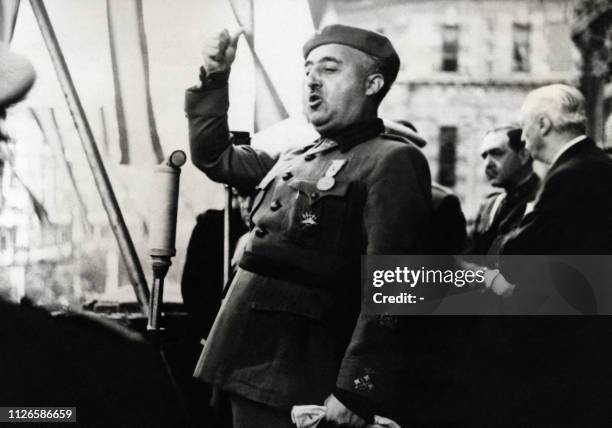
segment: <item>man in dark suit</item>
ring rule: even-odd
[[[470,237],[470,243],[469,254],[496,254],[505,236],[516,228],[524,215],[528,203],[533,201],[540,181],[533,169],[533,160],[530,154],[526,149],[521,137],[521,130],[518,125],[508,124],[492,128],[484,137],[480,151],[484,163],[485,173],[490,184],[503,190],[494,192],[488,195],[480,207]]]
[[[567,85],[556,84],[543,87],[531,92],[526,99],[521,110],[522,136],[534,158],[550,166],[535,200],[531,211],[526,214],[519,226],[505,241],[500,254],[509,255],[532,254],[612,254],[612,248],[612,192],[612,159],[586,135],[586,118],[584,97],[577,89]],[[514,288],[518,286],[524,291],[531,272],[517,267],[507,259],[501,258],[501,271],[504,276],[499,276],[489,285],[498,294],[508,296],[514,294]]]
[[[504,254],[612,254],[612,159],[586,135],[586,120],[584,98],[577,89],[564,85],[550,85],[531,92],[526,99],[521,112],[523,135],[527,148],[536,159],[550,165],[531,212],[526,215],[515,235],[505,243],[503,250]]]
[[[585,99],[577,89],[566,85],[550,85],[530,92],[521,111],[522,133],[526,146],[534,158],[550,165],[531,211],[524,218],[518,228],[502,247],[500,275],[493,274],[490,286],[497,293],[505,296],[510,307],[517,301],[527,302],[541,290],[541,284],[535,271],[543,266],[539,258],[532,270],[503,255],[612,254],[612,161],[586,134]],[[495,387],[504,391],[504,403],[490,397],[482,404],[498,418],[501,411],[514,408],[523,410],[514,414],[513,425],[603,426],[610,425],[610,414],[605,410],[608,393],[612,387],[612,341],[609,334],[612,328],[609,317],[557,316],[522,317],[489,317],[489,322],[481,325],[479,345],[487,355],[482,364],[483,375],[480,382],[486,382],[490,372],[496,373]],[[571,285],[584,286],[584,282],[576,281]],[[565,278],[557,277],[555,281],[564,282]]]

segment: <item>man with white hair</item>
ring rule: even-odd
[[[535,159],[549,165],[548,171],[543,179],[532,209],[525,216],[516,230],[510,234],[502,245],[500,254],[509,255],[538,254],[542,255],[563,254],[612,254],[612,159],[586,135],[585,97],[574,87],[560,83],[539,88],[529,93],[524,102],[520,114],[522,137],[526,143],[526,147]],[[489,286],[494,292],[507,297],[514,294],[516,299],[515,284],[527,292],[526,282],[532,282],[531,292],[538,282],[529,277],[529,270],[514,268],[507,257],[500,260],[502,277],[496,277]]]
[[[610,317],[593,317],[550,315],[534,317],[490,317],[475,334],[483,339],[479,341],[487,350],[487,359],[482,361],[483,377],[496,372],[495,387],[504,391],[504,399],[481,404],[489,410],[522,409],[512,421],[514,426],[609,426],[609,413],[607,409],[612,376],[612,346]],[[550,165],[531,210],[522,220],[517,230],[507,239],[502,248],[502,255],[612,254],[612,160],[586,134],[585,99],[575,87],[556,84],[537,89],[528,94],[520,113],[523,139],[534,158]],[[590,301],[589,283],[570,269],[559,270],[558,265],[550,265],[554,285],[566,301],[562,301],[543,285],[547,275],[540,275],[542,259],[536,259],[532,269],[517,263],[517,258],[501,256],[500,261],[500,274],[492,273],[491,289],[505,297],[511,312],[557,314],[585,314],[597,312],[596,302]]]
[[[566,85],[556,84],[543,87],[529,93],[523,105],[520,115],[522,134],[526,147],[535,159],[550,165],[534,204],[533,210],[525,216],[515,235],[505,242],[503,249],[504,254],[610,254],[612,249],[612,160],[586,134],[585,99],[576,88]]]

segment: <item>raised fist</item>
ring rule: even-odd
[[[232,34],[226,29],[217,34],[205,39],[202,51],[204,70],[209,74],[215,72],[224,71],[230,68],[235,58],[238,39],[243,30],[239,30]]]

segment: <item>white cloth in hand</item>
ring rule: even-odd
[[[310,405],[301,405],[299,406],[293,406],[291,413],[292,422],[296,425],[297,428],[316,428],[324,417],[326,412],[326,406]],[[392,420],[387,418],[376,415],[374,419],[374,424],[368,425],[367,428],[401,428],[401,426]]]

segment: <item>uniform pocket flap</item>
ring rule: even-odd
[[[347,191],[349,183],[341,181],[335,180],[333,187],[327,190],[320,190],[317,186],[318,179],[309,180],[299,179],[294,179],[288,183],[289,187],[311,197],[311,199],[317,199],[329,196],[344,196]]]
[[[289,313],[320,321],[324,319],[329,310],[330,304],[329,298],[322,293],[315,290],[310,290],[304,287],[291,285],[286,287],[286,290],[275,290],[271,293],[263,293],[255,298],[250,305],[251,310],[263,311],[282,312]]]
[[[264,197],[267,192],[270,185],[276,177],[276,173],[271,170],[262,180],[256,187],[257,193],[253,201],[251,209],[251,217],[250,215],[251,221],[253,215],[261,203]]]

